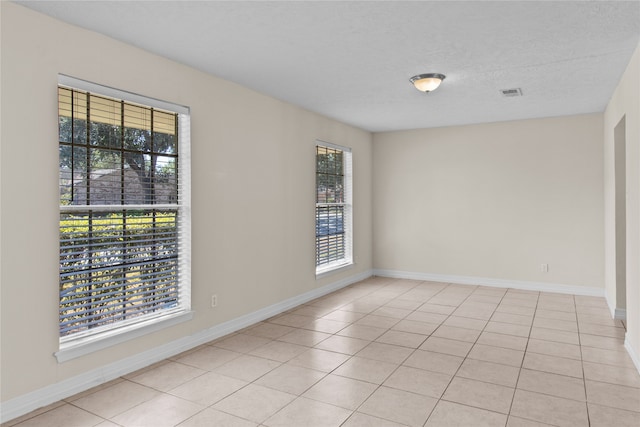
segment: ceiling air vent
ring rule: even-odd
[[[500,90],[500,91],[504,97],[515,97],[522,96],[522,92],[520,88],[513,88],[511,89],[504,89]]]

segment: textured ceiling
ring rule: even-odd
[[[17,2],[70,23],[90,29],[302,107],[371,131],[381,131],[444,126],[598,112],[603,111],[640,39],[640,1],[576,2],[502,1],[498,2],[310,1],[292,2],[146,1],[124,2],[100,1],[68,2],[61,1]],[[412,75],[430,72],[444,73],[447,77],[440,88],[431,94],[422,94],[407,82]],[[504,98],[499,89],[522,88],[523,97]]]

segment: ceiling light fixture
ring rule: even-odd
[[[446,76],[442,74],[436,73],[429,73],[427,74],[422,74],[414,76],[410,78],[411,83],[420,91],[427,93],[437,89]]]

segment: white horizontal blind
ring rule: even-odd
[[[184,122],[188,129],[188,116],[68,87],[59,86],[60,218],[60,342],[87,336],[180,312],[189,309],[189,212],[188,163],[182,161],[182,150],[188,151],[188,145],[178,140],[185,132],[180,128]]]
[[[351,153],[348,148],[336,146],[332,144],[323,143],[316,146],[316,272],[324,271],[343,264],[351,262],[352,256],[351,164]]]

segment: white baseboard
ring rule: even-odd
[[[609,297],[605,297],[608,306],[612,317],[613,319],[622,320],[626,320],[626,309],[620,308],[616,308],[615,306],[615,302],[610,301]]]
[[[493,287],[508,288],[577,295],[605,297],[605,292],[604,288],[585,287],[572,285],[512,280],[479,277],[447,275],[427,273],[380,269],[375,269],[373,273],[377,276],[396,278],[431,281],[459,284],[488,286]]]
[[[615,319],[616,311],[615,302],[612,302],[608,296],[609,295],[605,295],[605,300],[608,306],[611,316],[611,317]]]
[[[302,304],[345,287],[353,283],[366,279],[372,275],[372,269],[340,280],[330,284],[280,302],[248,314],[157,347],[90,371],[0,403],[0,423],[4,423],[42,407],[69,397],[73,395],[168,358],[276,315]]]
[[[616,308],[614,311],[614,313],[613,318],[619,320],[626,320],[626,309]]]
[[[635,350],[631,345],[629,340],[628,337],[625,337],[625,341],[624,346],[633,362],[638,372],[640,373],[640,358],[638,354]]]

